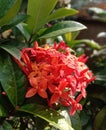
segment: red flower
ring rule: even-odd
[[[54,46],[52,47],[47,46],[47,45],[43,48],[39,47],[36,41],[33,48],[25,48],[21,50],[21,62],[17,60],[16,61],[22,69],[26,75],[29,81],[30,86],[29,86],[27,91],[26,94],[26,98],[32,97],[37,93],[40,97],[45,98],[48,100],[48,105],[51,106],[55,103],[59,103],[64,106],[71,106],[70,113],[72,115],[74,114],[76,110],[81,110],[82,108],[81,104],[79,104],[79,102],[82,98],[82,97],[86,98],[86,90],[85,90],[89,82],[93,81],[95,78],[92,73],[89,69],[85,64],[85,63],[88,58],[88,56],[86,59],[85,55],[79,56],[81,57],[76,57],[76,55],[70,53],[74,51],[68,47],[64,42],[60,42],[59,44],[54,43]],[[76,93],[79,96],[75,97]]]
[[[56,102],[61,98],[65,98],[63,97],[67,98],[65,96],[66,91],[65,93],[65,88],[67,87],[68,83],[64,78],[63,80],[61,80],[59,85],[58,86],[54,86],[52,85],[48,86],[49,89],[52,94],[50,101],[50,104],[52,104]]]

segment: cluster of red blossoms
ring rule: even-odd
[[[45,45],[44,47],[39,47],[36,41],[33,48],[25,48],[21,50],[21,62],[17,60],[17,62],[26,75],[28,79],[30,85],[26,93],[26,98],[29,98],[37,94],[41,97],[45,99],[47,99],[48,103],[49,106],[53,106],[53,104],[58,103],[64,106],[70,106],[70,114],[72,115],[74,114],[76,110],[82,110],[82,107],[80,103],[79,105],[79,101],[83,98],[82,97],[86,98],[86,90],[85,90],[88,84],[89,83],[95,79],[95,78],[92,73],[89,69],[85,64],[88,58],[83,55],[77,58],[75,54],[70,54],[73,52],[72,51],[63,41],[58,44],[56,43],[52,46]]]

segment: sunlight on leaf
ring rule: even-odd
[[[64,34],[68,32],[73,32],[81,30],[86,29],[86,27],[80,23],[79,22],[71,21],[63,21],[61,22],[60,22],[47,29],[47,30],[42,33],[44,34],[41,34],[40,38],[48,38],[58,36]]]
[[[39,117],[43,119],[49,123],[51,123],[49,124],[55,127],[61,129],[59,130],[64,130],[64,129],[65,128],[61,127],[61,123],[64,123],[62,122],[66,123],[66,120],[65,122],[64,117],[59,114],[59,113],[52,109],[50,109],[46,107],[40,105],[34,104],[28,104],[23,106],[18,110],[21,111],[26,112],[34,115]],[[65,123],[65,125],[67,129],[66,130],[74,130],[70,127],[72,126],[66,126],[69,124],[66,125]]]

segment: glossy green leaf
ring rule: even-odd
[[[3,106],[0,104],[0,117],[3,117],[7,116],[7,113]]]
[[[1,53],[0,56],[0,81],[4,90],[9,98],[11,103],[15,106],[16,106],[17,102],[17,97],[16,96],[17,94],[15,84],[16,84],[14,78],[14,69],[13,71],[11,60],[9,56],[5,54],[3,56]],[[1,56],[2,55],[2,58]]]
[[[6,94],[8,97],[13,106],[17,106],[15,105],[20,104],[23,102],[25,93],[25,78],[23,76],[23,72],[22,74],[20,69],[16,69],[18,68],[15,63],[14,61],[12,64],[12,61],[9,55],[5,53],[3,52],[5,51],[0,51],[1,52],[0,55],[0,81],[3,88],[6,93]]]
[[[16,2],[18,0],[0,0],[0,18],[4,16],[8,11]]]
[[[54,20],[68,16],[74,15],[74,14],[78,13],[78,11],[74,9],[62,8],[60,8],[58,9],[51,14],[48,18],[48,21],[50,21]]]
[[[102,122],[104,122],[105,119],[106,121],[106,107],[104,107],[96,116],[95,120],[94,121],[94,130],[104,130],[102,129],[104,125],[105,126],[106,125]],[[105,128],[106,128],[106,127],[105,127]]]
[[[58,113],[55,111],[51,109],[49,109],[46,107],[40,105],[34,104],[28,104],[23,106],[18,110],[21,111],[32,114],[35,116],[37,116],[43,119],[49,123],[51,123],[49,124],[55,127],[61,129],[59,130],[64,130],[60,125],[59,123],[58,125],[58,121],[65,118],[62,117],[64,116],[62,116]],[[71,130],[73,129],[68,129]]]
[[[48,38],[53,37],[64,34],[68,32],[74,32],[79,30],[86,29],[86,27],[80,23],[79,22],[71,21],[63,21],[61,22],[60,22],[56,24],[49,28],[45,31],[43,33],[40,37],[41,38]]]
[[[17,98],[17,103],[18,105],[22,105],[25,99],[25,96],[27,84],[27,80],[25,75],[19,67],[14,61],[13,63],[14,75],[13,79],[14,77],[15,86],[17,94],[16,96]]]
[[[6,25],[7,24],[15,17],[19,10],[21,3],[22,0],[17,0],[14,4],[7,12],[0,20],[0,26]],[[12,0],[12,1],[13,1],[14,0]],[[3,3],[2,2],[2,4],[3,4]]]
[[[19,61],[20,59],[20,51],[16,46],[16,45],[12,43],[13,44],[9,43],[11,44],[4,44],[0,45],[0,49],[1,48],[6,51],[14,57],[18,59]]]
[[[28,7],[27,14],[31,17],[29,17],[27,22],[29,30],[30,30],[32,34],[34,33],[39,29],[45,24],[46,24],[47,20],[48,17],[51,12],[55,6],[57,2],[57,0],[28,0]]]
[[[24,14],[20,14],[18,15],[7,25],[2,26],[0,30],[0,33],[5,31],[6,30],[10,29],[11,28],[21,22],[27,19],[28,17],[28,16]]]

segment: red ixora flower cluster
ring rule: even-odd
[[[49,106],[53,106],[53,104],[58,103],[64,106],[70,106],[70,114],[72,115],[74,114],[76,110],[82,110],[82,107],[80,103],[79,105],[79,101],[83,98],[82,97],[86,98],[86,90],[85,90],[88,84],[89,83],[95,79],[95,78],[92,73],[89,69],[85,64],[85,63],[88,58],[83,55],[79,57],[75,57],[77,56],[73,54],[71,54],[72,51],[63,41],[58,44],[56,43],[52,46],[45,45],[44,47],[39,47],[36,41],[33,48],[25,48],[21,50],[21,62],[17,60],[17,62],[28,78],[30,86],[29,85],[28,89],[26,93],[26,98],[29,98],[37,94],[41,97],[45,99],[47,99],[48,103]]]

